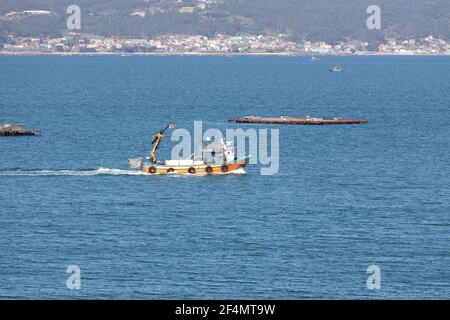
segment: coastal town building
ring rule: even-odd
[[[26,53],[30,54],[49,53],[63,53],[67,54],[84,53],[145,53],[168,54],[280,54],[303,55],[362,55],[366,54],[395,55],[441,55],[450,54],[450,44],[443,40],[431,36],[421,39],[408,39],[400,41],[396,39],[389,39],[384,43],[373,45],[364,41],[350,41],[331,44],[323,41],[294,41],[286,34],[270,35],[232,35],[218,34],[212,37],[201,35],[168,35],[147,39],[126,39],[68,32],[61,38],[42,38],[26,37],[16,38],[12,35],[8,35],[5,42],[0,42],[0,53]],[[143,16],[145,12],[136,11],[136,16]]]

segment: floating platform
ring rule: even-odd
[[[241,123],[266,124],[304,125],[330,125],[353,124],[364,124],[368,123],[368,120],[360,119],[329,118],[315,118],[311,117],[301,118],[286,117],[272,118],[266,118],[251,116],[245,116],[247,117],[230,119],[229,118],[228,122]]]
[[[0,136],[40,136],[40,132],[26,129],[24,125],[19,124],[13,125],[9,124],[5,124],[5,125],[0,126]]]

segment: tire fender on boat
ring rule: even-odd
[[[172,173],[176,171],[172,168],[168,168],[170,169],[167,169],[167,173]]]
[[[156,168],[153,166],[152,165],[149,169],[149,173],[153,173],[152,174],[156,173]]]
[[[205,172],[208,173],[208,174],[213,172],[213,168],[210,166],[208,166],[205,168]]]
[[[191,167],[188,169],[188,172],[191,174],[195,174],[196,172],[195,168]]]
[[[224,173],[228,172],[229,168],[227,165],[223,165],[221,168],[221,171]]]

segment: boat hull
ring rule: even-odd
[[[146,173],[158,175],[174,174],[189,175],[218,175],[229,174],[234,172],[246,166],[246,161],[238,162],[223,164],[205,164],[201,165],[181,166],[154,165],[146,164],[143,165],[143,171]]]

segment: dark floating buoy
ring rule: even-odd
[[[241,123],[264,124],[283,124],[290,125],[288,124],[305,125],[328,125],[351,124],[363,124],[368,123],[368,120],[360,119],[329,118],[315,118],[311,117],[301,118],[286,117],[272,118],[266,118],[250,116],[245,116],[247,117],[230,119],[229,118],[228,122]]]
[[[13,125],[9,124],[5,124],[1,126],[0,127],[0,136],[40,136],[40,132],[38,131],[28,130],[24,125],[18,124]]]

